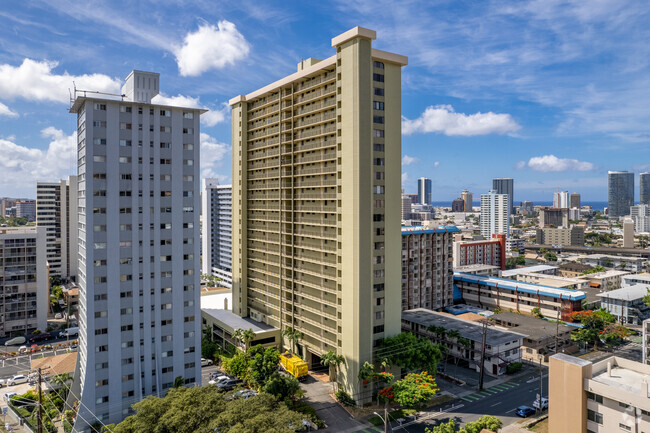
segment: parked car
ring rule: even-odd
[[[231,379],[231,378],[227,376],[223,375],[219,376],[218,376],[212,379],[208,382],[211,385],[217,385],[226,381],[232,380]]]
[[[9,379],[8,378],[7,385],[8,386],[13,386],[18,384],[27,383],[28,383],[29,379],[27,376],[23,375],[16,375]]]
[[[214,362],[212,360],[204,358],[201,358],[201,367],[209,366],[214,364]]]
[[[29,342],[32,343],[44,341],[48,340],[52,338],[52,335],[48,332],[38,334],[34,335],[29,338]]]
[[[234,395],[234,398],[240,398],[247,399],[254,396],[258,395],[257,391],[250,389],[241,389],[243,390],[236,391]]]
[[[217,383],[216,385],[220,390],[225,391],[229,391],[233,389],[238,385],[242,383],[242,381],[237,379],[230,379],[225,381]]]
[[[66,338],[70,337],[77,336],[79,332],[79,327],[70,327],[60,332],[59,335],[60,338]]]
[[[6,380],[4,379],[0,379],[0,388],[4,386],[6,386]]]
[[[533,408],[538,409],[544,410],[548,409],[548,398],[541,397],[541,409],[540,406],[540,401],[536,399],[533,403],[532,406]]]
[[[26,342],[26,338],[24,336],[20,336],[11,339],[5,342],[5,346],[21,345],[25,343]]]
[[[216,372],[215,373],[210,375],[210,380],[213,381],[219,382],[220,381],[232,379],[229,376]]]
[[[533,415],[536,413],[535,409],[529,406],[521,405],[523,406],[519,406],[515,411],[515,414],[521,417],[525,418],[529,416]]]
[[[60,313],[56,313],[54,317],[56,319],[62,319],[62,314]]]
[[[4,396],[5,401],[8,402],[11,398],[12,397],[18,395],[16,392],[7,392],[9,393],[5,393]]]

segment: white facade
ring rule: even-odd
[[[158,74],[133,71],[125,86],[127,97],[121,100],[97,99],[85,95],[77,96],[70,111],[77,114],[78,130],[79,238],[79,334],[80,348],[72,395],[81,404],[73,431],[88,431],[88,424],[119,422],[131,412],[131,405],[147,395],[162,396],[171,388],[176,377],[182,376],[187,384],[200,383],[200,348],[199,255],[200,163],[199,158],[200,110],[151,104],[149,98],[157,93]]]
[[[45,330],[47,326],[47,315],[49,302],[48,279],[45,254],[46,246],[44,229],[35,227],[24,228],[4,227],[0,229],[0,286],[0,312],[0,337],[9,337],[22,336],[30,333],[36,329]]]
[[[502,234],[509,235],[509,209],[510,207],[508,194],[498,194],[493,189],[487,194],[481,194],[481,208],[480,225],[481,235],[487,239],[491,239],[493,234]]]
[[[232,185],[219,185],[217,179],[207,178],[202,180],[202,273],[219,277],[225,287],[232,288]]]
[[[636,233],[646,233],[650,232],[650,205],[646,204],[641,204],[639,205],[631,206],[630,210],[631,214],[631,217],[634,222],[634,229]]]
[[[78,194],[77,176],[70,176],[67,181],[63,179],[58,182],[37,182],[36,219],[37,226],[44,228],[46,237],[46,257],[50,276],[57,275],[63,278],[76,278],[78,270],[78,216],[77,212]]]
[[[553,199],[553,207],[556,208],[569,208],[569,195],[568,191],[556,191],[558,192],[554,192]]]

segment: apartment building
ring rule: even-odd
[[[614,356],[595,363],[565,354],[559,353],[550,357],[549,370],[549,432],[558,433],[574,433],[578,432],[595,433],[628,432],[650,432],[650,400],[648,392],[648,378],[650,374],[650,366],[637,362]]]
[[[486,265],[499,266],[500,270],[505,270],[506,256],[505,235],[494,235],[491,240],[465,241],[455,241],[453,247],[453,262],[454,268],[461,266],[473,265],[477,264]]]
[[[44,230],[36,227],[1,227],[0,232],[0,292],[2,296],[0,300],[0,337],[12,337],[26,335],[37,329],[44,331],[47,326],[47,315],[49,303],[49,288],[45,254],[46,247]]]
[[[569,195],[569,208],[572,209],[580,209],[581,207],[581,196],[579,193],[575,192]]]
[[[477,275],[463,274],[454,272],[454,283],[465,303],[476,305],[486,308],[498,308],[502,310],[511,310],[530,314],[533,308],[538,308],[543,315],[547,317],[556,318],[559,310],[560,320],[569,320],[572,312],[581,310],[581,300],[586,298],[585,293],[577,290],[556,288],[511,280]]]
[[[584,264],[592,266],[602,266],[608,268],[618,268],[637,273],[642,272],[648,263],[648,259],[643,257],[626,256],[622,256],[603,254],[588,254],[590,255],[578,256],[577,260]]]
[[[508,237],[505,241],[505,249],[506,255],[510,255],[514,252],[517,252],[519,254],[525,254],[525,243],[524,239],[521,239]]]
[[[634,173],[625,171],[608,171],[608,216],[616,218],[622,217],[629,215],[630,207],[634,205]]]
[[[16,209],[16,218],[23,218],[27,219],[27,221],[31,222],[35,220],[36,216],[36,200],[18,200],[15,205]]]
[[[498,194],[494,189],[485,194],[481,194],[480,225],[480,231],[482,236],[486,239],[490,239],[493,235],[498,234],[509,236],[510,228],[509,216],[510,202],[510,195],[506,194]]]
[[[419,204],[426,205],[431,205],[432,203],[431,199],[432,195],[432,181],[428,178],[422,177],[418,179],[418,200]]]
[[[412,201],[410,196],[406,194],[402,194],[401,199],[401,218],[402,220],[406,220],[410,219],[411,215],[411,211]]]
[[[464,205],[463,207],[465,212],[472,212],[473,210],[473,194],[467,190],[462,190],[460,198],[464,201]]]
[[[564,227],[552,228],[548,227],[537,229],[536,234],[536,243],[543,245],[581,246],[583,246],[585,238],[584,233],[584,226],[573,226],[571,227]]]
[[[434,309],[438,310],[453,304],[453,271],[452,267],[453,257],[453,234],[461,231],[455,226],[442,226],[437,228],[409,227],[403,227],[401,231],[402,239],[402,310],[421,308]]]
[[[68,180],[63,179],[58,182],[37,182],[36,190],[37,194],[36,205],[36,225],[44,228],[46,236],[46,258],[50,276],[59,276],[65,279],[75,279],[78,271],[78,193],[77,176],[69,176]]]
[[[508,196],[508,206],[509,208],[508,215],[515,213],[514,200],[514,180],[511,178],[497,178],[492,181],[493,183],[492,188],[499,196],[504,194]]]
[[[631,217],[634,223],[634,231],[637,233],[646,233],[650,232],[650,204],[638,204],[640,205],[631,206],[630,211]],[[650,174],[648,174],[648,179],[650,182]],[[650,194],[650,191],[647,192]]]
[[[650,318],[642,321],[642,360],[643,364],[650,364]]]
[[[569,195],[568,191],[557,191],[553,193],[553,207],[556,208],[569,208]]]
[[[221,279],[221,285],[232,288],[232,185],[219,185],[217,179],[211,178],[204,178],[202,184],[202,273],[215,276]]]
[[[77,115],[78,135],[79,253],[79,331],[80,348],[71,395],[81,402],[73,431],[88,431],[90,424],[119,422],[132,411],[132,404],[149,395],[162,396],[172,387],[175,378],[181,376],[187,385],[200,384],[200,339],[201,335],[199,291],[200,255],[199,117],[203,110],[152,103],[152,98],[159,93],[159,73],[133,71],[127,78],[120,96],[114,97],[78,92],[69,112]]]
[[[539,228],[556,227],[569,227],[569,210],[565,208],[561,208],[541,207],[539,211]]]
[[[310,59],[300,62],[297,72],[247,95],[241,95],[231,100],[233,125],[233,278],[233,312],[243,317],[250,317],[283,330],[290,327],[305,333],[296,350],[311,365],[318,366],[323,353],[334,350],[347,359],[339,378],[343,387],[358,401],[371,399],[371,389],[358,382],[359,367],[372,359],[373,348],[381,338],[400,333],[400,250],[389,246],[400,245],[401,68],[407,64],[407,57],[374,49],[375,31],[356,27],[332,39],[335,54],[323,60]]]

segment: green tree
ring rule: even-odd
[[[437,366],[443,357],[443,351],[442,346],[435,344],[428,338],[418,338],[413,334],[408,332],[404,332],[392,337],[385,338],[379,342],[376,352],[377,359],[387,359],[391,365],[396,365],[408,371],[436,371]]]
[[[202,283],[206,283],[208,286],[212,287],[216,287],[220,284],[218,284],[222,279],[212,275],[201,273],[200,275],[201,281]]]
[[[238,341],[244,344],[245,350],[248,350],[251,342],[255,339],[256,335],[253,330],[249,328],[248,330],[236,329],[233,334],[233,338]]]
[[[246,359],[246,355],[240,351],[236,351],[231,357],[222,356],[221,361],[221,365],[223,369],[227,374],[236,376],[241,379],[247,379],[248,373],[248,363]]]
[[[271,375],[277,371],[280,358],[278,350],[271,347],[266,349],[260,345],[256,345],[248,351],[247,357],[249,357],[248,368],[249,377],[260,387],[264,385]]]
[[[598,265],[582,273],[582,275],[586,275],[596,273],[605,272],[606,269],[602,266]]]
[[[536,317],[541,319],[544,317],[539,307],[533,307],[531,310],[531,314]]]
[[[431,428],[425,428],[425,433],[457,433],[456,424],[454,420],[449,420],[448,422],[444,422],[435,426]]]
[[[175,377],[173,385],[174,388],[178,388],[183,387],[184,383],[184,379],[182,376],[178,376],[176,377]]]
[[[375,370],[374,365],[366,361],[359,370],[358,377],[359,380],[364,382],[364,384],[368,381],[373,379],[375,375]]]
[[[436,394],[437,390],[434,377],[426,372],[420,373],[411,373],[406,375],[403,379],[396,381],[393,385],[394,400],[404,408],[418,408],[427,402]]]
[[[329,367],[329,381],[333,383],[337,381],[337,375],[340,364],[345,364],[345,359],[343,355],[338,355],[335,350],[331,350],[321,356],[321,365]]]
[[[299,382],[295,377],[287,375],[282,375],[278,373],[274,373],[262,388],[264,392],[273,395],[280,400],[284,400],[288,398],[293,399],[300,398],[304,393]]]
[[[282,331],[282,335],[288,339],[291,343],[292,353],[296,354],[296,346],[298,343],[304,336],[302,332],[291,327],[287,327]]]
[[[484,415],[476,421],[467,423],[466,425],[458,430],[456,424],[453,420],[438,425],[432,428],[425,429],[425,433],[479,433],[484,429],[494,432],[498,432],[502,428],[503,424],[501,420],[494,416]]]
[[[70,384],[73,380],[73,376],[68,373],[61,373],[50,378],[50,382],[60,388],[59,394],[61,394],[64,399],[67,398],[68,393],[70,388]]]

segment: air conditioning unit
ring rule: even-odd
[[[262,321],[262,314],[259,312],[253,309],[249,309],[249,317],[254,320],[260,322]]]

